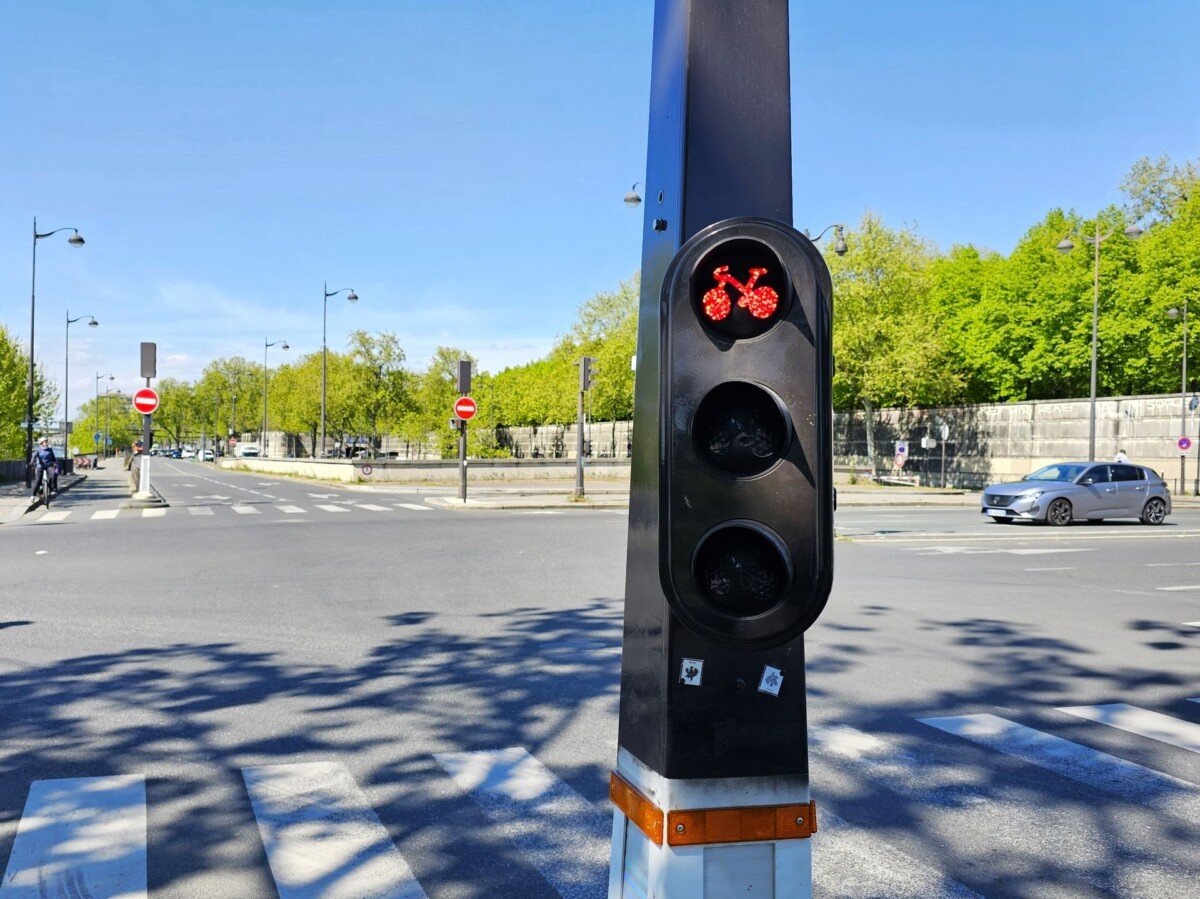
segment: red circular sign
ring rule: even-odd
[[[142,388],[135,393],[133,397],[133,404],[136,411],[143,414],[151,414],[159,407],[159,396],[155,391],[149,388]]]
[[[469,420],[475,416],[477,412],[477,404],[475,400],[467,395],[459,398],[455,403],[454,408],[454,414],[460,419],[465,421]]]

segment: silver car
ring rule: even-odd
[[[1064,526],[1075,520],[1099,520],[1109,518],[1137,518],[1147,525],[1160,525],[1171,511],[1170,494],[1162,478],[1152,470],[1141,466],[1123,463],[1068,462],[1045,466],[1017,482],[993,485],[986,488],[981,499],[981,512],[1000,524],[1021,520],[1042,521],[1055,526]]]

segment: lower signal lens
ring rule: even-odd
[[[693,564],[695,581],[705,598],[725,614],[741,617],[757,615],[773,607],[788,588],[791,576],[786,550],[777,537],[749,523],[732,523],[715,529],[703,538],[696,551]]]

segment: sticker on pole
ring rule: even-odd
[[[155,391],[149,388],[142,388],[135,393],[133,397],[133,405],[136,411],[142,414],[152,414],[159,406],[159,396]]]
[[[683,658],[681,662],[679,680],[680,684],[691,686],[700,686],[702,682],[702,675],[704,660],[700,659]]]
[[[1176,443],[1181,453],[1186,453],[1192,448],[1192,440],[1187,436],[1181,436]]]
[[[783,675],[780,669],[770,666],[764,666],[757,691],[773,696],[778,696],[782,685]]]
[[[461,420],[468,421],[476,415],[477,411],[477,404],[475,400],[468,396],[462,396],[455,403],[453,409],[455,416]]]

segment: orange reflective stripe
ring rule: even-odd
[[[815,802],[805,804],[680,811],[671,811],[667,817],[667,843],[674,846],[808,838],[816,831],[816,815]]]
[[[663,842],[663,811],[637,790],[616,772],[612,772],[610,778],[610,797],[615,806],[651,840],[657,845],[661,846]]]

